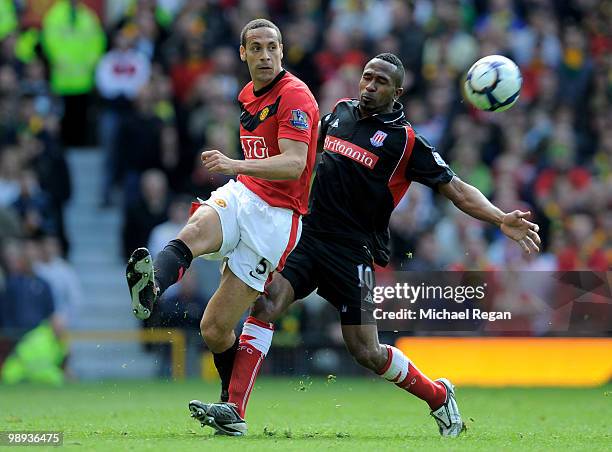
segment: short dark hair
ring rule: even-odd
[[[382,53],[374,57],[374,59],[379,59],[390,63],[396,67],[396,69],[393,74],[394,82],[395,80],[396,87],[402,87],[404,79],[405,74],[405,70],[403,65],[400,59],[395,55],[391,53]]]
[[[266,19],[260,18],[249,21],[243,28],[240,35],[240,41],[242,46],[246,46],[246,35],[248,31],[260,28],[270,28],[275,30],[277,34],[279,43],[282,44],[282,35],[280,29],[272,22]]]

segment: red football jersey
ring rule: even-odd
[[[237,179],[270,205],[276,207],[287,208],[302,215],[307,213],[310,182],[316,156],[319,111],[317,103],[309,89],[300,79],[283,70],[272,82],[257,92],[253,91],[253,83],[249,82],[242,90],[238,97],[241,109],[240,122],[240,140],[245,159],[263,159],[280,154],[278,139],[285,138],[308,143],[308,153],[305,169],[298,180],[268,180],[239,174]]]

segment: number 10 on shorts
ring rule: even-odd
[[[367,265],[359,264],[357,267],[358,271],[359,287],[365,287],[373,291],[374,283],[374,275],[371,267]]]

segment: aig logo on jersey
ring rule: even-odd
[[[265,142],[264,138],[259,136],[241,136],[240,139],[245,159],[263,159],[268,157],[268,149]]]
[[[370,139],[371,144],[375,147],[379,147],[382,146],[384,141],[388,134],[382,131],[378,130]]]

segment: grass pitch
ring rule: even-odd
[[[410,395],[379,379],[348,379],[340,377],[335,383],[322,379],[259,379],[248,408],[249,436],[241,438],[212,436],[212,429],[202,427],[188,416],[187,402],[192,398],[213,402],[218,396],[218,385],[196,381],[179,382],[127,381],[70,384],[60,389],[28,385],[8,387],[0,385],[0,430],[59,430],[64,432],[64,447],[77,450],[171,450],[176,451],[193,450],[256,451],[281,450],[388,451],[407,450],[466,451],[489,450],[555,450],[609,450],[612,443],[612,386],[592,389],[501,389],[457,388],[457,396],[461,411],[468,425],[468,433],[457,439],[441,438],[425,404]]]

